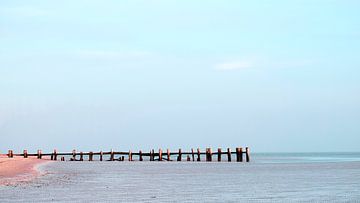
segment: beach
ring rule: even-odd
[[[34,179],[40,175],[40,171],[36,168],[40,166],[40,165],[48,162],[48,160],[40,159],[33,157],[24,158],[15,156],[14,158],[9,158],[5,155],[0,155],[0,186],[3,185],[10,185],[23,184],[27,182],[29,182]]]
[[[0,202],[99,202],[359,202],[360,196],[360,153],[350,154],[266,154],[254,155],[251,163],[221,162],[137,162],[101,162],[97,161],[91,162],[87,161],[79,162],[52,162],[38,167],[40,173],[46,174],[20,185],[0,186]]]

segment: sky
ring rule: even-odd
[[[305,152],[360,151],[360,2],[356,0],[256,0],[252,1],[230,0],[161,0],[55,1],[14,0],[0,2],[0,154],[10,149],[34,151],[38,149],[64,151],[77,150],[90,151],[115,149],[119,151],[136,150],[192,148],[249,146],[253,152]]]

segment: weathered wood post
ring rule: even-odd
[[[159,152],[159,161],[162,161],[162,149],[160,147]]]
[[[194,149],[192,147],[191,149],[192,157],[192,161],[195,161]]]
[[[28,158],[28,151],[27,150],[23,150],[23,156],[24,158]]]
[[[229,148],[227,148],[227,150],[228,162],[231,162],[231,149]]]
[[[212,148],[209,148],[209,161],[212,162]]]
[[[222,150],[221,148],[218,148],[218,162],[221,162]]]
[[[128,159],[128,161],[132,161],[132,152],[133,151],[129,150]]]
[[[122,157],[118,159],[122,159],[120,160],[123,161],[125,160],[125,157],[124,156],[120,156]]]
[[[100,151],[100,161],[103,161],[103,151]]]
[[[240,158],[240,162],[243,162],[243,148],[240,148],[240,156],[241,154]]]
[[[114,161],[114,153],[113,149],[111,149],[110,154],[110,161]]]
[[[76,150],[74,150],[76,149],[72,150],[72,158],[74,162],[76,159]]]
[[[250,160],[250,154],[249,149],[247,146],[245,149],[246,153],[245,151],[246,155],[246,162],[249,162]]]
[[[8,150],[8,156],[9,158],[13,158],[13,150]]]
[[[236,150],[236,161],[239,162],[240,162],[240,148],[237,147]]]
[[[89,161],[93,161],[93,152],[91,150],[89,153]]]
[[[209,150],[207,147],[205,150],[205,161],[208,162],[209,160],[209,155],[208,154]]]
[[[200,162],[201,160],[201,155],[200,148],[197,148],[197,161]]]
[[[155,153],[153,148],[152,151],[152,161],[155,161]]]
[[[54,155],[54,159],[56,162],[57,158],[57,150],[55,148],[53,153]]]
[[[182,155],[181,148],[179,148],[178,154],[177,161],[181,161],[182,159]]]
[[[61,161],[65,161],[65,159],[62,155],[61,160]]]
[[[168,150],[167,148],[167,157],[168,161],[171,161],[171,159],[170,156],[171,158],[170,152],[169,148]]]
[[[37,150],[37,158],[40,159],[42,158],[42,151],[41,150]]]
[[[83,161],[83,152],[80,152],[80,161]]]
[[[150,150],[149,155],[149,161],[153,161],[152,159],[153,153],[152,155],[152,150]]]
[[[139,150],[139,161],[143,161],[143,159],[142,150]]]
[[[190,155],[187,155],[187,161],[191,161]]]

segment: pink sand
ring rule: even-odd
[[[48,162],[48,160],[38,159],[35,157],[31,157],[27,158],[19,157],[9,158],[5,155],[0,155],[0,186],[3,185],[13,185],[15,184],[27,182],[32,180],[41,174],[39,172],[36,168],[38,165],[43,163]]]

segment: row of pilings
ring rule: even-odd
[[[64,161],[67,159],[64,157],[71,157],[67,160],[72,161],[84,161],[86,156],[88,161],[126,161],[124,160],[133,161],[142,161],[146,160],[151,161],[183,161],[183,157],[187,161],[195,161],[199,162],[202,161],[211,162],[216,160],[219,162],[225,161],[232,162],[235,154],[235,161],[237,162],[250,161],[250,150],[246,146],[244,151],[242,147],[237,147],[234,152],[229,147],[225,152],[220,148],[217,149],[217,151],[213,151],[212,148],[206,148],[205,151],[201,151],[198,147],[196,151],[193,148],[189,151],[183,151],[180,149],[175,152],[171,152],[168,148],[165,152],[161,149],[155,152],[154,148],[148,152],[143,152],[141,149],[137,152],[132,152],[131,150],[124,152],[111,150],[107,152],[102,151],[96,152],[91,151],[89,152],[78,152],[74,150],[68,153],[63,153],[59,152],[55,149],[52,153],[42,153],[42,150],[37,150],[37,154],[28,153],[27,149],[22,151],[24,152],[20,154],[14,154],[13,150],[8,150],[7,157],[12,158],[15,156],[22,156],[23,158],[27,158],[33,156],[37,157],[38,159],[42,159],[44,157],[50,157],[50,159],[55,161],[59,160]],[[205,157],[205,160],[202,159]]]

